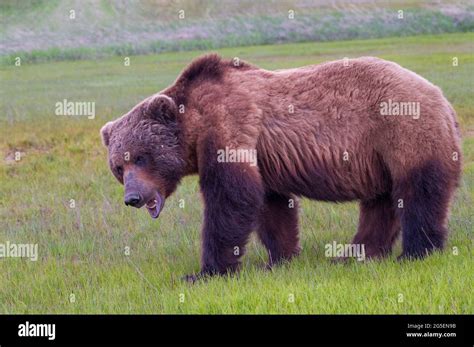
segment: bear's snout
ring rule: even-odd
[[[124,200],[125,205],[130,206],[137,207],[141,207],[142,203],[142,199],[139,193],[135,192],[131,192],[131,193],[126,194]]]

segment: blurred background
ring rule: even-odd
[[[198,0],[192,1],[174,0],[1,0],[0,5],[1,20],[0,35],[0,55],[9,61],[20,52],[29,61],[95,58],[110,55],[129,55],[200,49],[207,50],[224,47],[308,41],[328,41],[447,33],[472,31],[474,27],[474,3],[470,1],[423,1],[401,0],[388,1],[358,0],[346,1],[302,0],[222,0]]]

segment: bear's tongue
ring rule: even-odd
[[[157,194],[156,192],[155,198],[149,201],[146,205],[146,207],[151,217],[155,219],[158,218],[159,215],[163,206],[163,200],[158,192]]]

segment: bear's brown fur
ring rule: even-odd
[[[127,204],[140,207],[146,204],[153,217],[157,217],[163,206],[164,199],[172,193],[183,176],[198,173],[205,207],[202,241],[202,275],[221,274],[236,270],[250,233],[256,229],[261,240],[268,250],[271,264],[290,258],[299,252],[297,204],[292,203],[297,196],[320,200],[338,202],[360,200],[360,222],[353,243],[363,243],[368,257],[380,257],[388,254],[401,228],[403,245],[403,257],[417,258],[442,247],[446,236],[449,205],[460,177],[461,167],[460,139],[454,110],[438,88],[418,75],[394,63],[371,57],[336,61],[296,69],[269,71],[241,62],[223,60],[218,55],[207,55],[194,60],[170,87],[146,99],[121,118],[105,125],[102,130],[103,143],[108,147],[110,166],[117,179],[125,185],[125,199]],[[218,150],[227,149],[256,150],[259,165],[254,166],[249,162],[218,162]],[[405,107],[405,115],[388,114],[381,109],[389,104]],[[420,106],[417,114],[415,106],[407,113],[407,103]],[[130,158],[123,159],[127,151]]]

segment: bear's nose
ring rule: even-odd
[[[135,207],[140,204],[141,199],[139,194],[137,193],[130,193],[126,195],[124,201],[127,206],[133,206]]]

